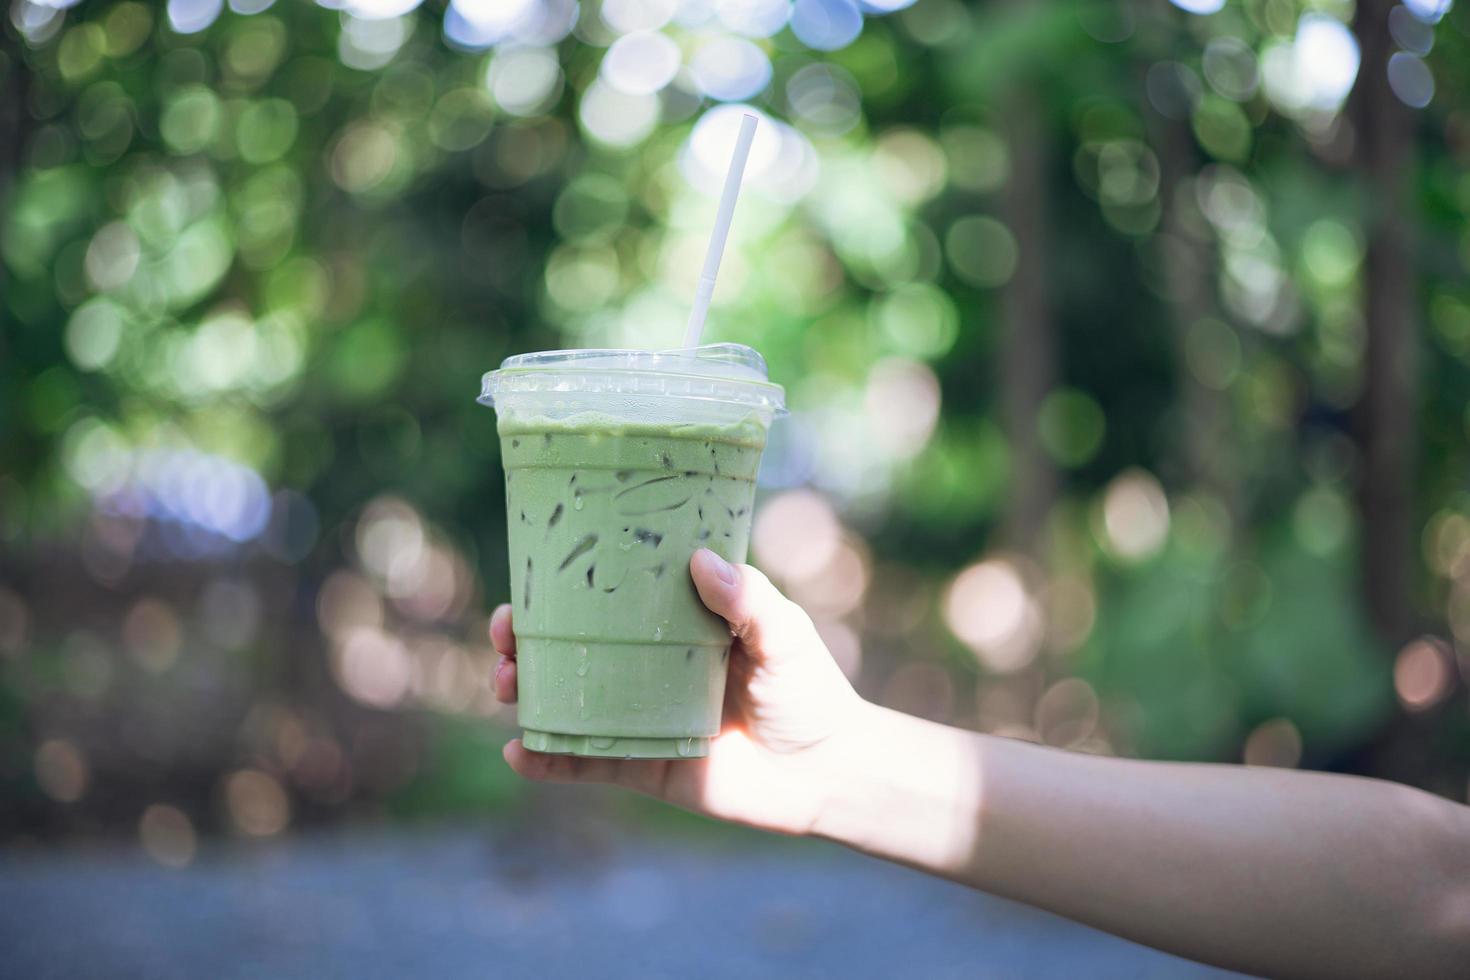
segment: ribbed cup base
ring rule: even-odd
[[[656,737],[622,737],[556,733],[525,729],[521,740],[527,749],[538,752],[589,757],[639,759],[692,759],[708,756],[710,738],[702,737],[680,738]]]

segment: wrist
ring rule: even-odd
[[[863,701],[840,736],[825,746],[816,777],[824,789],[809,833],[873,855],[954,877],[974,861],[980,817],[983,736],[920,719]]]
[[[861,832],[860,819],[867,809],[862,802],[871,791],[875,776],[862,765],[862,761],[876,741],[881,740],[881,731],[888,722],[881,707],[854,695],[853,701],[844,714],[843,723],[827,738],[813,748],[810,777],[817,792],[817,803],[808,835],[854,846],[854,840]]]

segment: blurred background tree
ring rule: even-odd
[[[1464,800],[1470,771],[1470,498],[1465,485],[1470,383],[1470,16],[1447,0],[1005,1],[972,5],[953,0],[350,0],[346,2],[15,0],[0,49],[0,323],[0,834],[48,838],[136,832],[161,860],[189,854],[197,832],[276,833],[303,822],[523,805],[495,750],[514,720],[489,698],[485,615],[505,590],[503,499],[493,415],[473,403],[479,375],[512,352],[555,347],[675,345],[739,113],[763,117],[711,320],[711,334],[760,348],[794,409],[772,438],[754,556],[807,609],[864,694],[929,717],[1086,751],[1323,767],[1394,777]]]

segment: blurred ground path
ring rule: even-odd
[[[797,977],[1004,977],[1199,978],[1228,976],[965,889],[810,842],[713,847],[691,842],[623,844],[576,865],[564,858],[506,857],[484,832],[438,829],[308,836],[260,846],[207,845],[188,871],[168,870],[133,851],[0,852],[0,972],[8,977],[353,978],[393,976],[530,978]]]

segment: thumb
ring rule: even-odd
[[[823,646],[812,622],[804,610],[788,599],[758,570],[748,565],[733,565],[707,549],[701,549],[692,556],[690,566],[692,578],[702,601],[713,612],[726,620],[732,634],[741,641],[746,652],[760,660],[780,660],[797,657]]]

